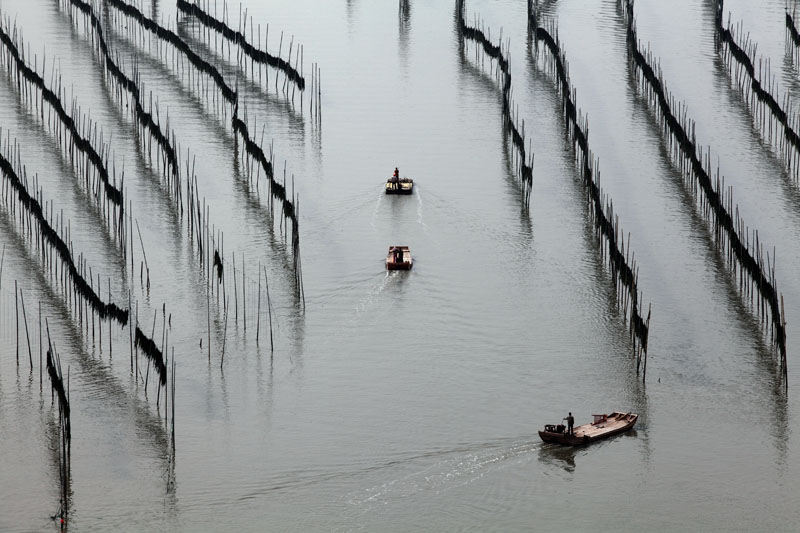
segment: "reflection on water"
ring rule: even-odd
[[[44,529],[58,501],[52,457],[52,407],[26,366],[16,367],[15,279],[35,306],[40,301],[71,379],[73,405],[72,526],[82,530],[107,530],[112,520],[124,529],[253,529],[267,527],[282,530],[400,530],[565,528],[564,515],[575,529],[618,529],[620,511],[630,529],[779,529],[800,518],[791,498],[798,490],[796,399],[780,391],[774,354],[762,338],[762,325],[742,299],[664,146],[663,135],[632,80],[618,3],[539,2],[543,14],[557,20],[580,103],[591,118],[590,143],[603,164],[603,182],[631,233],[643,289],[654,307],[647,382],[641,384],[609,271],[601,259],[557,95],[528,38],[524,2],[467,0],[468,7],[508,41],[516,101],[536,154],[530,210],[524,210],[502,124],[502,101],[492,64],[457,37],[452,3],[245,1],[241,10],[270,31],[268,49],[287,55],[287,41],[304,43],[304,63],[322,66],[324,145],[305,104],[295,106],[207,39],[195,21],[181,17],[179,34],[240,90],[254,132],[287,164],[287,180],[300,196],[305,307],[294,289],[290,253],[263,186],[250,181],[227,117],[214,106],[213,83],[201,92],[187,70],[132,27],[115,27],[102,9],[112,47],[130,72],[137,72],[180,145],[195,160],[201,193],[211,205],[213,232],[225,234],[229,270],[247,271],[247,317],[207,308],[206,273],[142,142],[105,77],[80,20],[43,1],[4,0],[2,12],[17,19],[31,47],[62,65],[64,86],[75,86],[76,103],[113,137],[113,162],[125,171],[125,191],[138,221],[154,280],[150,294],[131,283],[144,325],[163,302],[172,314],[169,342],[176,356],[176,461],[168,462],[169,435],[154,397],[130,372],[128,330],[115,329],[113,358],[75,318],[70,302],[7,210],[0,211],[0,241],[7,249],[0,289],[0,448],[6,460],[0,478],[0,529]],[[800,314],[800,282],[789,274],[800,253],[796,187],[760,135],[713,47],[711,2],[637,5],[639,31],[663,61],[666,76],[711,144],[750,222],[776,247],[791,337],[797,337],[791,317]],[[127,293],[129,260],[99,226],[95,200],[77,185],[67,157],[20,101],[14,81],[0,82],[0,123],[24,142],[21,157],[41,174],[45,197],[64,210],[75,254],[84,253],[91,271],[111,271],[114,296]],[[588,413],[617,409],[640,413],[636,429],[584,448],[542,445],[535,429],[565,412]],[[743,15],[790,93],[800,86],[796,65],[782,54],[781,5],[771,1],[756,10],[733,0],[734,19]],[[382,187],[387,173],[398,164],[416,182],[413,196],[386,197]],[[410,245],[416,264],[409,272],[386,272],[384,261],[388,245]],[[266,336],[266,302],[253,295],[266,268],[270,288],[274,350]],[[142,9],[166,21],[163,1]],[[236,20],[239,4],[227,4],[229,20]],[[260,312],[260,338],[255,340],[255,316]]]
[[[583,448],[568,446],[562,446],[555,444],[543,444],[539,449],[539,460],[549,466],[556,466],[563,469],[569,473],[574,473],[576,464],[575,457]]]

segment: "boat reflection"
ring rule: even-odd
[[[576,455],[581,452],[582,449],[570,446],[564,446],[556,444],[543,444],[539,449],[539,461],[547,465],[556,466],[561,468],[570,473],[574,473],[576,464],[575,459]]]

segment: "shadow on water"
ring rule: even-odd
[[[232,162],[233,182],[234,190],[241,201],[237,205],[245,205],[247,218],[251,222],[261,222],[260,227],[271,228],[266,234],[270,249],[279,257],[282,270],[286,273],[288,281],[291,285],[295,284],[290,248],[279,233],[275,229],[275,218],[269,207],[261,202],[260,194],[264,193],[266,201],[270,201],[269,185],[265,184],[262,193],[252,189],[250,179],[242,173],[241,163],[241,156],[238,139],[234,143],[234,156]]]
[[[411,26],[411,0],[399,0],[398,15],[398,51],[403,71],[407,73],[408,69],[410,40]]]
[[[160,416],[154,415],[149,404],[141,400],[127,390],[117,376],[98,358],[93,357],[86,349],[84,342],[90,342],[81,328],[75,323],[72,312],[64,298],[51,284],[51,279],[45,276],[39,263],[29,251],[28,243],[20,237],[13,222],[9,218],[7,213],[4,209],[0,215],[0,228],[6,236],[10,238],[15,249],[25,251],[21,254],[22,264],[35,280],[40,293],[55,313],[48,318],[54,318],[51,333],[60,330],[64,332],[64,341],[55,345],[59,353],[71,355],[70,360],[78,363],[82,372],[81,379],[92,385],[92,398],[110,401],[105,405],[115,412],[119,419],[132,418],[135,426],[141,430],[137,432],[142,441],[152,446],[165,471],[169,458],[169,435]],[[86,323],[82,327],[90,327]]]
[[[357,4],[356,0],[346,0],[346,13],[348,28],[350,33],[352,34],[354,30],[355,18],[355,13],[357,8]]]
[[[633,344],[628,334],[619,334],[627,329],[624,313],[619,301],[613,272],[602,259],[601,240],[598,236],[590,211],[587,207],[586,196],[586,190],[579,173],[572,144],[566,133],[568,125],[561,110],[560,98],[550,76],[541,71],[529,40],[527,59],[529,72],[529,76],[535,81],[542,81],[535,88],[532,84],[530,89],[539,92],[543,91],[559,110],[556,114],[555,121],[564,133],[563,140],[563,149],[560,154],[563,163],[572,170],[572,182],[574,186],[570,197],[580,208],[583,239],[587,250],[591,252],[590,261],[594,275],[593,284],[603,295],[607,303],[606,316],[622,323],[624,329],[616,328],[614,335],[626,348],[625,353],[633,353]]]
[[[586,449],[584,447],[568,446],[564,446],[556,444],[547,443],[540,446],[539,451],[539,461],[544,464],[550,466],[555,466],[563,469],[569,473],[574,473],[576,466],[575,457]]]
[[[94,47],[86,40],[94,38],[80,35],[74,24],[76,19],[59,9],[58,13],[62,19],[69,22],[71,40],[77,46],[82,46],[88,50],[99,73],[99,78],[105,90],[103,92],[108,108],[114,110],[113,115],[116,119],[116,124],[119,129],[127,129],[131,139],[135,139],[136,172],[145,178],[152,188],[160,193],[157,197],[160,205],[160,211],[168,215],[170,222],[170,227],[175,228],[181,224],[181,215],[178,208],[171,198],[172,190],[162,179],[153,167],[150,155],[144,153],[141,131],[134,122],[124,120],[127,114],[123,109],[123,102],[127,100],[122,97],[117,101],[112,95],[115,91],[115,85],[105,73],[106,66],[104,62],[100,61],[94,52]],[[182,233],[178,231],[172,231],[179,244],[182,239]],[[91,28],[86,31],[91,33]],[[126,109],[129,104],[125,103]]]
[[[649,444],[644,432],[634,428],[628,431],[590,444],[579,446],[567,446],[551,443],[542,443],[538,450],[538,458],[539,462],[547,466],[555,467],[561,469],[570,474],[575,473],[578,462],[576,459],[586,456],[604,446],[609,445],[614,445],[616,441],[621,441],[625,439],[637,439],[644,442],[644,448],[645,460],[649,462],[650,452]]]
[[[695,228],[706,248],[706,261],[712,265],[715,277],[724,289],[728,306],[733,308],[735,319],[743,330],[748,332],[753,340],[760,367],[766,372],[765,376],[780,377],[780,370],[778,359],[774,355],[774,350],[765,342],[770,333],[760,323],[755,311],[745,301],[746,296],[741,295],[738,287],[737,274],[732,273],[726,264],[724,254],[715,243],[712,233],[708,229],[708,225],[697,208],[697,201],[684,181],[680,171],[675,165],[667,150],[668,139],[662,127],[656,120],[645,97],[640,94],[632,66],[629,70],[628,82],[626,86],[629,105],[644,119],[640,122],[647,127],[654,138],[658,139],[659,162],[662,174],[670,177],[675,187],[684,216],[691,220],[690,228]],[[786,395],[780,395],[775,401],[786,402]],[[619,21],[624,25],[624,20]]]
[[[115,271],[120,274],[123,286],[127,286],[126,266],[124,254],[119,248],[120,243],[111,236],[113,232],[97,203],[91,199],[90,194],[81,184],[83,178],[77,174],[76,170],[68,161],[68,157],[56,139],[48,130],[45,124],[41,122],[40,115],[29,111],[19,99],[15,99],[14,108],[19,119],[19,123],[29,130],[39,130],[40,135],[36,135],[51,154],[58,154],[55,160],[59,174],[72,177],[72,197],[75,206],[84,208],[83,214],[89,215],[91,226],[104,229],[95,233],[101,240],[107,252],[108,259],[112,260],[115,264]],[[45,201],[55,201],[56,197],[48,199],[45,195]],[[8,84],[8,76],[0,76]],[[13,88],[9,87],[8,91],[13,92]],[[33,197],[35,192],[29,190]]]
[[[504,179],[509,190],[516,196],[524,200],[520,204],[520,219],[522,226],[521,234],[526,238],[527,242],[531,242],[533,238],[533,229],[529,211],[524,204],[526,193],[514,170],[514,164],[510,156],[513,147],[509,143],[509,136],[505,130],[501,119],[500,124],[500,135],[502,140],[504,171]],[[478,86],[487,94],[496,94],[498,105],[502,114],[502,90],[497,82],[480,62],[486,60],[478,59],[479,64],[474,64],[467,56],[467,48],[463,40],[459,39],[458,51],[459,65],[459,75],[470,78],[471,82]],[[496,62],[490,62],[490,68],[495,69]],[[459,88],[465,84],[459,82]],[[483,57],[483,53],[478,57]]]
[[[231,129],[227,129],[229,114],[224,118],[213,107],[209,107],[185,81],[186,75],[181,75],[165,63],[163,58],[159,56],[157,52],[149,52],[145,49],[141,48],[127,35],[114,24],[104,19],[106,26],[114,31],[106,32],[106,38],[111,49],[127,54],[129,62],[135,62],[138,71],[143,66],[153,71],[158,80],[157,89],[168,89],[175,92],[179,97],[178,101],[205,119],[206,125],[212,129],[213,136],[224,148],[232,149],[234,135]],[[143,95],[147,92],[154,92],[142,82],[140,89]],[[124,69],[127,65],[120,61],[120,68]],[[191,77],[200,76],[205,76],[199,73],[193,73]],[[211,81],[207,79],[206,83],[210,85]],[[172,45],[163,44],[164,48]],[[209,87],[209,91],[217,89]],[[192,69],[190,65],[185,69]],[[218,105],[228,105],[223,103]]]
[[[753,152],[764,156],[759,159],[775,169],[775,174],[782,176],[781,189],[785,197],[787,212],[796,225],[800,225],[800,188],[798,183],[792,176],[784,161],[784,157],[776,146],[767,139],[757,126],[758,120],[740,91],[736,88],[734,78],[719,51],[715,51],[713,58],[714,87],[718,92],[724,92],[727,100],[733,107],[734,112],[729,114],[739,121],[743,129],[749,131]],[[716,11],[715,2],[710,1],[701,3],[707,21],[715,40],[717,36],[716,25]],[[618,18],[620,25],[625,25],[621,4],[618,8]],[[795,88],[800,86],[795,79]],[[788,60],[791,64],[791,54]],[[790,67],[785,62],[784,67]]]
[[[749,333],[754,345],[755,363],[767,387],[753,388],[752,392],[761,396],[766,389],[774,408],[769,410],[773,416],[770,426],[773,439],[781,461],[785,461],[787,452],[786,443],[789,431],[788,399],[780,379],[781,368],[774,349],[766,342],[769,332],[760,322],[753,308],[748,305],[738,288],[737,274],[731,272],[726,264],[724,255],[716,245],[705,221],[697,207],[697,201],[684,181],[680,171],[675,165],[668,151],[666,134],[651,111],[648,101],[640,93],[633,67],[629,66],[628,82],[626,88],[628,103],[654,138],[659,139],[658,148],[660,173],[671,178],[683,215],[691,220],[690,226],[706,246],[705,261],[711,265],[718,284],[724,291],[727,306],[732,309],[733,318],[741,329]],[[747,112],[742,101],[737,106],[740,112]],[[758,138],[758,133],[751,128],[753,138]],[[725,66],[716,61],[718,71]],[[624,20],[620,14],[619,24],[624,25]]]
[[[299,113],[292,101],[278,95],[265,91],[263,86],[258,81],[247,74],[247,70],[235,63],[231,63],[221,54],[217,52],[201,39],[197,39],[197,33],[192,31],[195,27],[193,23],[183,19],[178,24],[178,33],[192,48],[196,52],[207,61],[217,60],[217,65],[222,64],[221,72],[223,76],[234,72],[240,101],[244,95],[243,91],[247,90],[253,93],[254,101],[280,112],[282,117],[286,115],[290,128],[304,138],[305,134],[305,120],[303,115]],[[253,109],[248,109],[248,114],[253,114]],[[274,71],[271,67],[262,67],[269,70]],[[265,85],[269,83],[265,78]],[[279,75],[273,72],[273,76]]]
[[[215,138],[221,140],[223,148],[230,151],[236,168],[239,164],[238,140],[232,131],[226,129],[221,125],[218,114],[208,112],[202,101],[196,96],[194,92],[185,88],[179,76],[174,73],[172,69],[166,66],[161,59],[141,54],[138,48],[131,44],[130,40],[126,38],[124,47],[133,55],[141,55],[140,62],[146,64],[162,74],[167,78],[173,80],[172,88],[182,96],[192,102],[194,111],[208,120],[204,122],[211,125]],[[253,195],[252,190],[234,186],[234,188],[246,209],[248,218],[263,218],[268,211]],[[283,248],[285,252],[285,245],[274,246],[273,250],[280,253]],[[269,243],[279,244],[275,238],[274,231]],[[237,175],[240,179],[233,181],[246,181],[238,170]],[[273,222],[269,227],[274,228],[274,221],[269,214],[267,219]],[[299,295],[295,295],[295,305],[299,306]],[[295,284],[293,275],[290,283]],[[288,261],[283,252],[284,261]]]

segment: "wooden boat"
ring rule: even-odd
[[[413,190],[413,179],[403,177],[394,182],[394,178],[389,178],[386,183],[385,188],[386,194],[412,194]]]
[[[408,246],[390,246],[386,260],[386,268],[389,270],[409,270],[412,268],[413,262]]]
[[[539,432],[539,436],[543,441],[572,446],[590,443],[631,429],[638,419],[638,415],[633,413],[612,412],[608,415],[593,415],[594,421],[573,428],[573,435],[568,434],[563,424],[553,425],[546,425],[544,430]]]

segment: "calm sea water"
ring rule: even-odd
[[[216,292],[208,315],[205,275],[181,219],[140,144],[129,112],[115,98],[82,20],[53,0],[0,0],[0,12],[22,28],[30,53],[58,68],[68,95],[102,130],[142,235],[135,234],[133,270],[51,134],[20,98],[13,79],[0,75],[0,127],[18,141],[29,174],[38,173],[46,196],[70,221],[71,239],[113,300],[126,305],[129,289],[143,329],[174,347],[177,364],[175,464],[169,465],[169,434],[150,388],[131,376],[128,331],[113,327],[113,352],[80,325],[6,209],[0,210],[0,241],[5,248],[0,306],[0,531],[53,530],[59,495],[54,407],[38,376],[38,305],[69,373],[73,431],[70,530],[173,530],[792,530],[800,516],[795,500],[800,488],[796,349],[800,311],[800,188],[757,129],[714,46],[713,1],[636,2],[639,35],[659,58],[669,87],[697,122],[698,141],[712,149],[743,216],[777,258],[777,276],[788,319],[789,391],[781,389],[777,359],[727,271],[663,144],[659,125],[631,79],[621,10],[616,0],[544,2],[544,14],[557,21],[580,107],[589,115],[589,141],[638,263],[644,300],[653,304],[647,379],[641,383],[609,271],[600,258],[553,83],[527,41],[524,0],[467,0],[467,12],[510,42],[514,97],[536,155],[530,209],[525,209],[502,131],[501,94],[488,65],[458,44],[454,2],[274,1],[241,4],[272,51],[292,40],[303,44],[305,72],[316,61],[322,69],[322,124],[315,126],[307,105],[275,91],[274,71],[245,72],[190,20],[181,19],[178,32],[239,88],[252,130],[274,147],[276,166],[299,195],[305,307],[294,292],[290,249],[268,209],[263,186],[249,185],[229,123],[210,98],[147,39],[103,16],[113,48],[127,69],[138,68],[145,88],[194,160],[200,194],[207,198],[214,230],[223,233],[227,271],[238,270],[237,309],[226,317]],[[781,94],[799,95],[800,73],[785,48],[784,1],[727,1],[732,23],[740,20],[770,64]],[[586,448],[564,449],[541,444],[535,430],[573,412],[579,422],[618,408],[641,414],[635,431]],[[24,290],[35,368],[30,373],[23,327],[18,366],[13,280]],[[266,268],[273,308],[274,351],[269,349],[263,294],[258,343],[255,338],[259,269]],[[390,244],[409,244],[416,261],[411,272],[386,272],[382,261]],[[411,197],[385,197],[381,185],[395,166],[417,184]],[[173,2],[142,2],[142,10],[175,28]],[[143,245],[150,272],[149,292],[138,278]],[[239,4],[230,4],[227,13],[238,27]],[[163,329],[162,304],[171,320]]]

